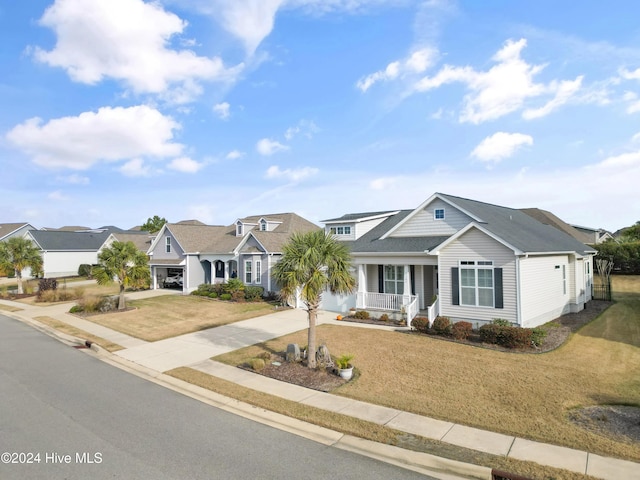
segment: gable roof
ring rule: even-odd
[[[564,232],[538,221],[520,210],[486,203],[440,193],[436,193],[414,210],[402,210],[389,217],[357,240],[343,242],[348,245],[353,253],[426,253],[444,246],[447,242],[470,227],[464,228],[454,235],[432,236],[395,237],[391,234],[434,200],[439,199],[463,212],[472,219],[469,225],[476,226],[489,235],[497,239],[517,253],[542,253],[575,252],[581,255],[595,251]],[[368,214],[356,214],[361,219]]]
[[[42,250],[47,251],[97,251],[102,247],[111,234],[107,232],[100,233],[86,232],[52,231],[34,230],[28,233]]]
[[[359,213],[352,213],[346,214],[341,217],[326,220],[322,220],[323,223],[331,223],[360,222],[364,221],[392,215],[399,213],[399,210],[390,210],[388,211],[373,212]]]
[[[239,247],[245,243],[250,234],[269,252],[278,252],[293,232],[305,232],[318,229],[318,226],[294,213],[275,214],[251,216],[238,219],[244,223],[257,223],[261,219],[280,223],[275,230],[267,231],[252,230],[243,236],[237,236],[235,223],[227,226],[220,226],[189,224],[180,223],[176,224],[166,224],[164,228],[168,229],[186,253],[233,254]],[[153,247],[161,235],[159,233]]]
[[[126,232],[113,232],[113,235],[116,241],[122,242],[124,243],[128,242],[132,242],[136,247],[139,250],[146,253],[149,248],[151,244],[151,239],[147,232],[142,232],[145,234]]]
[[[28,223],[22,223],[0,223],[0,240],[4,239],[13,233],[26,226],[30,226],[32,230],[36,229]]]

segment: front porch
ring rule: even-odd
[[[397,319],[405,319],[409,327],[413,318],[419,315],[426,316],[432,321],[438,316],[439,312],[437,269],[437,265],[382,265],[360,264],[358,268],[358,289],[356,299],[356,308],[362,310],[383,312],[392,315]]]

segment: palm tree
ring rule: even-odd
[[[0,266],[5,272],[14,271],[18,285],[17,294],[23,294],[22,273],[25,268],[30,268],[33,274],[40,273],[43,263],[42,256],[39,249],[30,240],[19,237],[13,237],[5,241],[0,243]]]
[[[148,260],[146,254],[138,249],[132,242],[124,242],[114,241],[110,246],[103,249],[98,256],[99,265],[93,269],[92,273],[99,285],[106,285],[116,280],[120,285],[118,310],[122,310],[126,308],[124,293],[126,288],[132,286],[139,286],[144,282],[148,282],[150,277],[150,271],[148,265]]]
[[[316,321],[322,293],[327,289],[333,293],[344,294],[352,292],[355,288],[356,282],[350,272],[351,260],[348,248],[336,240],[334,236],[321,230],[317,230],[309,233],[294,233],[288,242],[283,248],[283,256],[273,269],[273,277],[280,287],[282,297],[291,300],[299,293],[301,299],[307,307],[309,327],[308,332],[308,368],[316,368]]]

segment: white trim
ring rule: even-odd
[[[474,222],[470,222],[467,226],[460,230],[429,252],[431,254],[437,255],[441,250],[473,228],[480,230],[480,231],[503,245],[514,252],[515,255],[525,255],[525,253],[514,247],[499,237],[480,225]]]
[[[241,248],[246,244],[250,236],[251,237],[258,243],[258,244],[263,251],[263,253],[268,253],[268,251],[264,245],[256,238],[252,231],[248,232],[235,248],[232,252],[233,254],[237,256],[240,252]]]

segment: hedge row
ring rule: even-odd
[[[241,302],[247,301],[251,302],[258,301],[265,299],[264,288],[260,286],[247,286],[233,278],[231,282],[218,284],[202,284],[191,294],[198,296],[206,296],[212,298],[218,298],[222,300]]]

